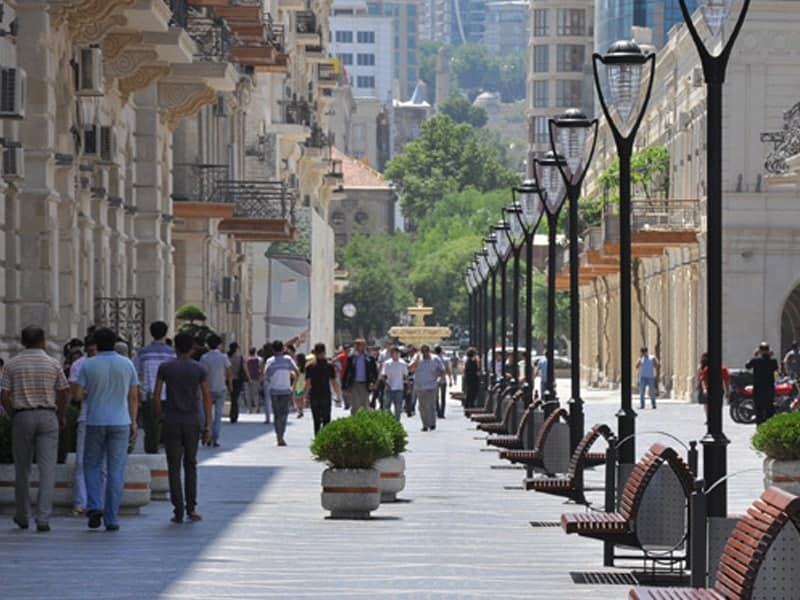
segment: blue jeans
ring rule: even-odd
[[[130,430],[129,426],[95,426],[87,425],[86,433],[83,465],[87,491],[87,511],[102,510],[105,526],[118,525],[118,514],[124,487],[128,445]],[[104,501],[102,489],[102,469],[107,463],[107,474]]]
[[[640,377],[640,409],[645,409],[645,389],[649,386],[650,395],[652,406],[652,408],[656,408],[656,394],[655,377]]]
[[[277,393],[272,391],[271,398],[273,411],[275,432],[278,440],[283,440],[287,424],[289,407],[291,400],[291,392]]]
[[[386,389],[382,401],[381,409],[388,411],[392,411],[392,405],[394,405],[394,415],[399,421],[403,409],[404,399],[404,389],[396,390],[390,390]]]
[[[211,395],[213,406],[212,436],[212,442],[215,443],[218,441],[221,429],[222,415],[224,409],[224,405],[226,397],[226,390],[220,391],[212,391]]]

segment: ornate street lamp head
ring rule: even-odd
[[[497,250],[497,236],[492,230],[484,239],[485,245],[486,243],[485,249],[489,266],[493,270],[495,269],[499,261],[499,256]]]
[[[713,37],[719,36],[731,11],[733,3],[732,0],[702,0],[697,4],[706,26]]]
[[[558,215],[565,199],[565,184],[562,176],[560,170],[567,166],[564,157],[553,152],[549,151],[544,158],[535,160],[535,172],[538,184],[540,190],[544,192],[544,209],[552,216]]]
[[[522,210],[521,216],[525,227],[528,231],[532,230],[537,224],[542,214],[542,205],[538,187],[535,179],[527,179],[518,186],[512,189],[512,194],[516,194]]]
[[[496,247],[498,255],[501,261],[505,261],[508,257],[511,251],[510,226],[505,220],[500,220],[494,227],[494,231],[497,238]]]
[[[608,50],[603,61],[605,65],[611,94],[610,102],[616,109],[622,123],[629,124],[639,97],[642,78],[642,70],[646,57],[639,46],[633,41],[616,41]]]
[[[522,206],[517,203],[513,203],[511,206],[503,209],[505,218],[509,225],[509,232],[512,245],[516,249],[521,246],[525,238],[525,229],[523,225]]]
[[[472,277],[472,272],[470,267],[465,273],[465,285],[467,290],[470,294],[473,292],[474,288]]]
[[[572,108],[567,110],[561,115],[549,121],[552,151],[564,155],[569,172],[569,177],[574,181],[581,177],[585,165],[590,159],[593,149],[596,136],[597,121],[589,119],[580,109]],[[592,144],[592,151],[585,160],[586,143],[593,126],[595,129]]]
[[[479,262],[479,271],[482,281],[486,280],[490,272],[490,267],[488,257],[488,251],[484,248],[479,254],[478,258]]]

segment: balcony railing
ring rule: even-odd
[[[267,40],[269,45],[281,53],[285,53],[285,29],[283,24],[275,24],[271,14],[267,14],[266,18],[267,28]]]
[[[294,194],[289,191],[286,184],[281,181],[257,180],[226,180],[218,183],[219,190],[234,204],[234,217],[254,218],[287,219],[294,225],[296,201]]]
[[[701,226],[701,215],[700,204],[697,199],[634,199],[631,205],[631,231],[635,232],[652,231],[698,231]],[[617,206],[609,205],[605,208],[603,224],[605,242],[619,242],[619,218]]]
[[[189,10],[184,27],[197,45],[197,52],[195,59],[202,62],[226,62],[230,61],[230,55],[234,40],[233,35],[226,21],[216,16],[211,9],[206,7]]]
[[[173,167],[173,200],[178,201],[204,202],[211,203],[226,203],[232,201],[220,193],[218,183],[229,179],[229,166],[224,164],[201,164],[175,163]]]
[[[314,34],[318,33],[316,16],[314,12],[310,11],[304,11],[296,13],[295,30],[296,34]]]
[[[305,147],[321,149],[329,145],[328,137],[326,136],[321,127],[314,122],[311,126],[311,133],[304,143]]]
[[[311,125],[311,116],[312,112],[311,105],[304,99],[298,99],[294,98],[291,100],[282,101],[283,109],[283,122],[287,124],[291,124],[309,126]]]
[[[170,26],[181,27],[185,28],[188,20],[188,0],[164,0],[165,4],[170,8],[172,15],[170,22]]]
[[[330,64],[319,64],[318,77],[318,81],[326,83],[337,83],[339,79],[339,74],[338,69],[334,66]]]

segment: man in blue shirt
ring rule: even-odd
[[[220,337],[214,334],[207,339],[210,350],[201,357],[199,362],[204,366],[207,372],[207,379],[212,399],[214,414],[212,426],[211,443],[214,447],[219,447],[219,438],[221,431],[222,416],[227,392],[232,390],[232,372],[231,363],[227,355],[219,349],[223,342]]]
[[[409,371],[414,372],[414,392],[418,399],[422,424],[422,431],[436,430],[436,401],[439,382],[445,375],[446,371],[441,361],[431,354],[429,344],[423,344],[420,348],[420,354],[417,355],[409,366]]]
[[[168,325],[162,321],[156,321],[150,324],[150,331],[153,341],[138,352],[134,362],[141,388],[141,414],[143,418],[144,436],[144,449],[146,453],[154,454],[158,452],[160,439],[160,428],[156,413],[156,407],[153,397],[158,369],[163,362],[175,359],[175,350],[166,343]],[[161,397],[162,402],[166,400],[166,394]]]
[[[116,333],[107,328],[99,328],[94,335],[99,354],[84,361],[78,378],[79,394],[87,404],[86,433],[84,456],[84,470],[88,495],[87,510],[90,528],[97,529],[103,520],[108,531],[119,530],[118,514],[123,491],[129,439],[135,436],[138,407],[138,380],[135,367],[129,359],[115,352]],[[107,467],[105,498],[102,498],[102,468],[105,463]]]
[[[296,364],[285,352],[285,347],[282,341],[276,340],[272,345],[274,355],[266,361],[264,375],[269,387],[274,418],[277,441],[278,446],[286,446],[285,437],[289,407],[292,395],[293,384],[299,372]]]
[[[647,347],[641,347],[641,355],[636,365],[639,375],[640,401],[640,409],[645,409],[645,390],[649,387],[652,408],[656,410],[656,398],[657,394],[656,379],[656,372],[658,368],[658,360],[653,356],[648,353]]]

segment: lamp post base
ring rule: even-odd
[[[583,408],[584,403],[581,397],[572,398],[568,401],[570,418],[569,420],[570,430],[570,445],[571,451],[574,451],[583,437],[585,432],[585,418]]]
[[[727,445],[731,442],[722,432],[716,433],[708,432],[701,441],[703,448],[703,477],[706,483],[706,491],[713,487],[707,496],[707,511],[709,517],[727,517],[727,483],[724,479],[727,473]]]
[[[621,464],[635,464],[635,420],[638,414],[630,407],[622,407],[616,414],[618,421],[618,442],[620,445],[617,452],[618,456],[618,462]]]

